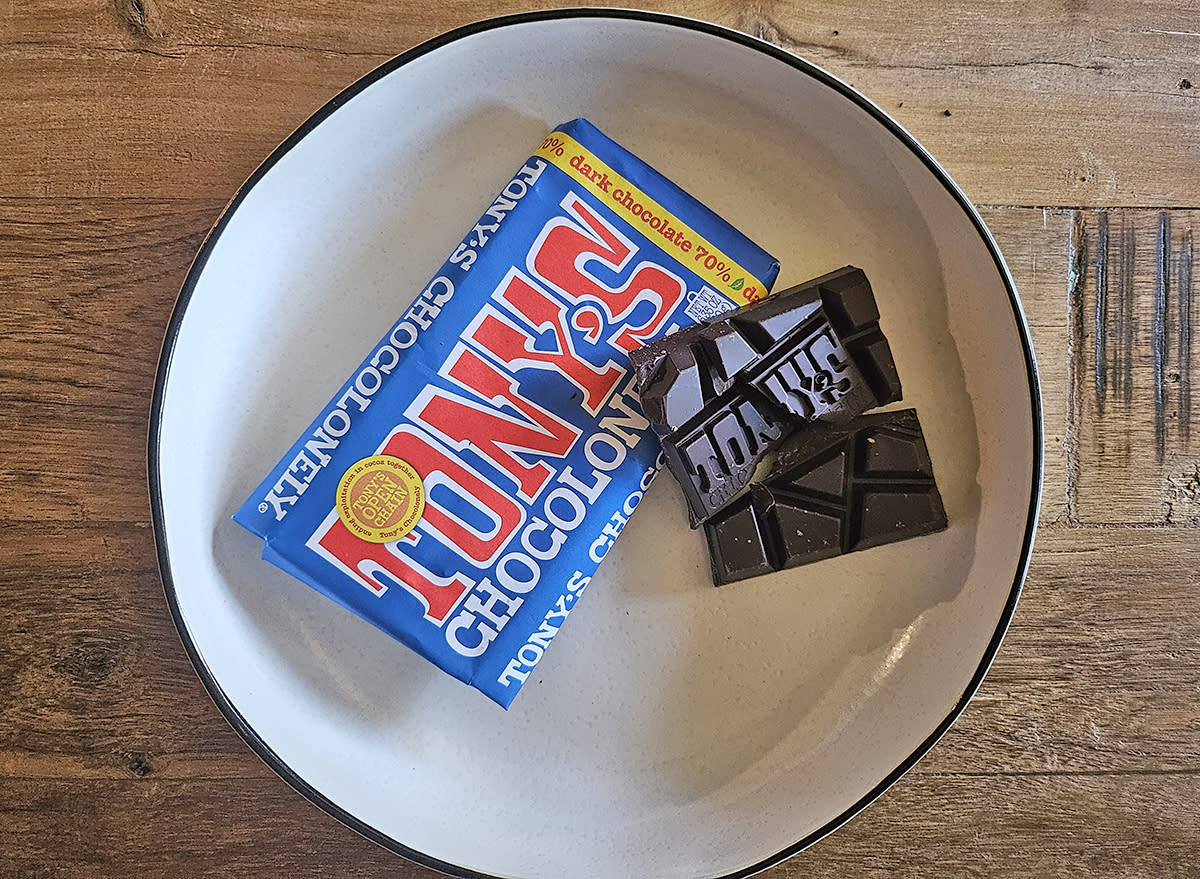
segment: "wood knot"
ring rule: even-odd
[[[1193,85],[1190,80],[1185,78],[1180,80],[1178,84],[1178,88],[1184,90],[1188,90],[1193,88]]]
[[[134,36],[152,39],[159,39],[165,36],[162,18],[156,0],[114,0],[117,12],[125,22]]]
[[[149,755],[142,752],[127,752],[122,755],[127,769],[137,778],[144,778],[152,774],[155,770]]]
[[[54,663],[53,667],[62,674],[80,684],[94,686],[109,677],[119,662],[119,653],[111,647],[101,644],[88,644],[78,646]]]

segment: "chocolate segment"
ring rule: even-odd
[[[716,585],[760,575],[777,570],[768,551],[769,542],[761,527],[761,521],[747,499],[729,508],[720,516],[705,524],[705,530],[709,543],[712,563]]]
[[[707,322],[685,329],[631,352],[644,412],[661,440],[670,467],[686,496],[693,526],[709,518],[745,489],[759,461],[798,424],[819,420],[844,423],[870,408],[901,398],[901,388],[890,348],[879,327],[879,315],[869,283],[861,269],[847,267]]]
[[[719,585],[945,529],[947,521],[916,411],[910,410],[861,416],[849,424],[816,424],[797,431],[783,443],[767,478],[705,524],[715,585]]]

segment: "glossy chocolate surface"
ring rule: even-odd
[[[631,352],[644,412],[662,441],[670,468],[685,492],[693,525],[705,521],[744,490],[760,460],[798,425],[814,421],[845,422],[873,407],[901,398],[901,389],[891,351],[879,327],[879,315],[869,283],[861,269],[847,267],[729,313],[716,320],[690,327]]]
[[[915,409],[861,416],[848,424],[816,424],[796,431],[781,447],[769,476],[704,525],[712,557],[714,582],[719,585],[945,529],[947,517],[934,478],[930,459]]]

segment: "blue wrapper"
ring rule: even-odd
[[[660,446],[640,411],[627,355],[634,347],[767,294],[776,277],[779,263],[728,224],[582,118],[554,130],[502,190],[431,281],[233,517],[266,542],[263,556],[507,708],[542,656],[662,465]]]

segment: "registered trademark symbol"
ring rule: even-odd
[[[261,513],[265,513],[268,511],[269,507],[266,502],[261,502],[258,507],[258,511]]]

